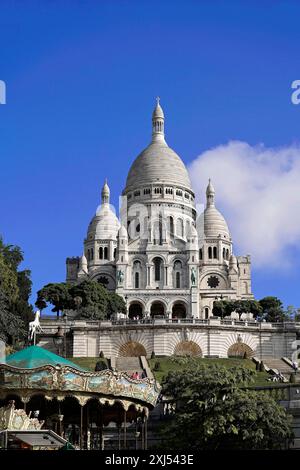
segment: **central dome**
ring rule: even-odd
[[[129,191],[142,186],[158,183],[162,183],[179,186],[192,191],[189,175],[186,168],[181,158],[166,144],[164,137],[164,114],[158,100],[157,104],[154,110],[152,118],[152,143],[144,150],[140,154],[133,163],[129,171],[127,178],[125,192]]]
[[[176,185],[180,187],[184,187],[191,190],[191,184],[187,170],[184,164],[180,158],[166,143],[160,142],[152,142],[136,159],[133,163],[129,171],[126,183],[126,191],[144,185],[155,183],[164,183]]]

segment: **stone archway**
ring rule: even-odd
[[[227,353],[228,357],[232,357],[243,358],[243,357],[250,358],[254,355],[254,351],[246,344],[241,342],[236,342],[238,343],[235,343],[229,348]]]
[[[151,306],[150,313],[150,314],[152,318],[156,316],[164,316],[165,314],[165,307],[163,303],[159,301],[154,301]]]
[[[173,354],[176,356],[185,356],[202,357],[202,351],[199,345],[196,343],[192,341],[182,341],[176,345]]]
[[[140,343],[133,341],[127,341],[129,342],[123,344],[119,349],[119,351],[118,356],[127,357],[134,357],[147,356],[147,353],[145,347]]]
[[[175,302],[172,308],[172,318],[186,318],[186,314],[187,314],[186,310],[186,306],[184,302]]]
[[[143,305],[139,302],[135,301],[130,304],[128,312],[128,317],[131,319],[138,318],[142,318],[143,316]]]

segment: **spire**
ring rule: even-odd
[[[109,204],[110,195],[110,191],[109,187],[107,183],[107,179],[105,179],[105,182],[102,189],[101,196],[102,200],[102,204]]]
[[[209,183],[206,190],[207,203],[207,207],[214,207],[215,191],[213,186],[211,182],[211,180],[209,177]]]
[[[156,141],[160,141],[164,142],[164,113],[162,108],[160,105],[160,99],[158,96],[156,99],[157,103],[152,115],[152,142]]]
[[[83,254],[80,259],[80,270],[86,272],[88,271],[87,264],[87,259],[84,253]]]

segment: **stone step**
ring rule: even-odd
[[[294,369],[290,366],[284,361],[282,359],[269,357],[262,357],[262,360],[264,364],[268,367],[272,369],[274,369],[281,373],[282,375],[288,379],[289,379],[291,374],[294,373]],[[296,378],[296,383],[300,382],[300,373],[298,372],[297,371]]]
[[[140,359],[139,357],[117,357],[116,360],[116,369],[122,371],[130,372],[130,373],[134,372],[138,372],[141,373],[142,369]]]

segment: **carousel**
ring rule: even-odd
[[[14,408],[23,410],[27,414],[42,420],[44,429],[51,431],[73,445],[77,449],[147,449],[147,423],[149,412],[156,404],[160,391],[159,385],[152,379],[147,378],[139,379],[132,378],[124,372],[120,372],[108,369],[97,372],[93,372],[82,368],[68,360],[36,345],[34,345],[9,356],[0,364],[0,408],[6,407],[14,400]]]

